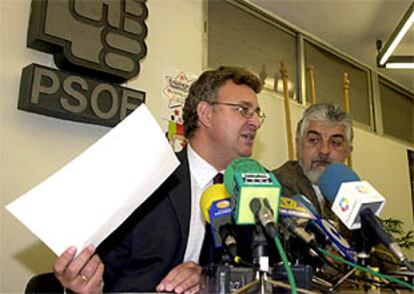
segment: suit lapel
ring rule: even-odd
[[[170,191],[169,190],[169,195],[171,202],[176,214],[177,222],[179,223],[181,234],[181,240],[183,240],[183,243],[181,247],[183,251],[183,257],[187,245],[189,230],[191,207],[191,180],[187,155],[187,150],[185,149],[176,155],[181,163],[175,172],[176,180],[177,181]]]

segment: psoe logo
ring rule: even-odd
[[[343,197],[342,197],[339,202],[339,206],[342,212],[346,212],[349,208],[349,200],[347,198]]]
[[[86,73],[109,81],[124,82],[136,76],[140,70],[139,61],[146,55],[147,49],[144,40],[147,34],[147,28],[145,23],[148,13],[144,0],[96,0],[92,1],[76,0],[45,0],[32,2],[29,30],[28,32],[27,47],[53,54],[56,65],[61,69]]]
[[[147,27],[145,23],[148,11],[144,0],[32,0],[27,41],[27,47],[53,54],[56,65],[60,70],[31,63],[23,69],[20,87],[18,109],[64,119],[108,126],[114,126],[145,101],[145,92],[116,85],[137,76],[140,70],[140,60],[146,55],[147,49],[144,40],[147,34]]]

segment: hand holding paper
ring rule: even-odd
[[[71,245],[75,245],[79,251],[89,244],[97,245],[102,241],[130,215],[138,206],[142,204],[175,169],[179,163],[159,126],[144,104],[142,105],[99,140],[76,158],[43,182],[10,204],[6,208],[59,256]]]
[[[75,257],[76,249],[73,247],[68,248],[55,262],[53,268],[56,277],[65,289],[70,289],[76,293],[81,293],[98,294],[102,293],[104,283],[103,282],[104,265],[97,254],[93,255],[96,249],[92,246],[88,246]]]

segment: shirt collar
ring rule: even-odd
[[[188,155],[188,159],[191,173],[194,179],[197,183],[199,187],[204,188],[211,184],[214,177],[218,172],[214,167],[205,160],[193,149],[192,149],[190,144],[188,144],[187,151]]]

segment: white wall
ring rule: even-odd
[[[8,213],[2,207],[39,183],[80,153],[108,131],[108,128],[65,121],[17,110],[17,103],[21,69],[32,62],[54,67],[53,59],[49,55],[26,48],[26,36],[30,6],[30,0],[0,0],[0,167],[0,192],[1,218],[0,229],[0,293],[21,293],[29,277],[35,273],[50,271],[54,258],[54,254],[40,242]],[[147,95],[147,104],[160,123],[162,80],[166,66],[197,74],[202,70],[203,42],[202,1],[196,0],[152,0],[147,2],[149,10],[148,24],[149,32],[146,42],[148,47],[147,57],[141,62],[141,72],[137,78],[128,82],[126,86],[146,91]],[[361,177],[368,179],[387,197],[388,202],[384,210],[383,217],[394,216],[404,221],[407,228],[413,227],[411,208],[406,149],[413,147],[382,138],[362,130],[356,130],[354,160],[354,167]],[[259,98],[268,117],[258,137],[253,156],[270,169],[277,167],[287,159],[287,149],[283,105],[282,98],[274,96],[271,92],[265,91]],[[291,107],[292,115],[292,124],[295,128],[296,123],[303,110],[302,106],[293,103]]]
[[[21,69],[32,62],[54,67],[53,58],[49,55],[26,48],[26,37],[30,7],[30,0],[1,0],[0,5],[0,66],[1,70],[0,83],[0,95],[1,155],[0,159],[1,203],[0,293],[22,293],[25,285],[32,273],[50,271],[55,256],[2,207],[39,183],[80,153],[109,130],[108,128],[60,120],[17,110],[17,103]],[[137,78],[129,82],[125,86],[146,91],[147,103],[156,118],[160,119],[162,82],[164,71],[168,66],[196,74],[200,73],[202,66],[202,40],[203,36],[202,1],[174,0],[152,0],[147,2],[149,13],[147,23],[149,30],[146,40],[148,51],[147,55],[141,63],[141,72]]]

